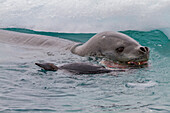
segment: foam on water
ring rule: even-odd
[[[155,82],[149,81],[145,83],[127,83],[126,86],[130,88],[137,88],[142,89],[146,88],[153,87],[158,84]]]

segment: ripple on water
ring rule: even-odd
[[[143,69],[136,69],[127,71],[123,73],[106,74],[90,75],[76,75],[68,73],[62,71],[52,72],[44,72],[38,67],[33,64],[36,62],[52,62],[58,65],[61,65],[66,63],[84,61],[88,62],[85,58],[81,58],[68,54],[64,54],[62,55],[58,52],[50,51],[50,55],[47,50],[37,51],[25,50],[21,49],[17,52],[18,48],[8,48],[5,52],[2,45],[0,51],[3,51],[1,55],[0,64],[0,112],[8,113],[9,112],[19,113],[26,112],[36,113],[39,112],[43,113],[50,112],[56,112],[60,113],[71,112],[93,113],[110,112],[108,113],[117,112],[115,113],[122,112],[130,113],[139,112],[170,112],[170,106],[169,102],[170,96],[169,89],[170,91],[169,66],[169,58],[158,53],[164,50],[158,47],[156,49],[151,46],[151,56],[150,60],[151,66],[147,68]],[[10,55],[16,53],[18,53],[12,57],[14,58],[10,59]],[[37,55],[36,57],[30,57],[32,54]],[[10,53],[13,49],[15,52]],[[19,57],[21,54],[22,58]],[[22,52],[25,54],[24,56]]]
[[[32,113],[41,112],[56,112],[56,110],[50,109],[4,109],[6,110],[2,110],[2,112],[14,112],[12,111],[21,112],[34,112]]]

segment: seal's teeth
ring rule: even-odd
[[[131,62],[128,62],[129,65]]]
[[[138,61],[138,65],[141,65],[140,61],[139,63]]]

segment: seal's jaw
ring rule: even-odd
[[[118,55],[115,55],[120,57],[117,57],[117,61],[121,64],[132,65],[141,65],[146,64],[146,63],[149,59],[149,54],[150,52],[148,47],[140,46],[135,47],[137,48],[125,48],[123,52],[121,53],[115,53]]]
[[[130,61],[125,63],[130,66],[135,66],[148,65],[148,61],[140,61],[138,62]]]
[[[148,66],[149,54],[149,48],[145,47],[142,46],[138,47],[140,49],[135,49],[137,50],[131,52],[130,50],[129,53],[126,51],[125,51],[121,53],[117,53],[115,52],[111,54],[111,52],[106,52],[108,53],[104,55],[106,55],[105,57],[109,55],[109,57],[100,62],[103,65],[108,68],[125,68],[134,67],[132,68],[144,67]],[[145,49],[145,51],[141,48],[142,47]],[[122,49],[121,47],[120,50],[118,51],[122,51],[121,49]]]
[[[123,62],[115,61],[117,62],[108,60],[103,60],[99,63],[102,65],[107,68],[112,69],[119,68],[123,69],[130,68],[139,68],[148,67],[148,61],[133,62],[128,61],[130,62]]]
[[[128,59],[123,61],[116,61],[117,63],[121,65],[134,66],[134,67],[137,66],[148,65],[149,55],[148,53],[147,55],[143,55],[139,57],[133,58]],[[114,60],[113,62],[115,62]]]

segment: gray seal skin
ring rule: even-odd
[[[80,56],[90,56],[106,58],[116,62],[123,63],[127,64],[127,62],[138,62],[147,61],[149,58],[149,48],[147,47],[141,46],[137,41],[130,37],[124,34],[117,32],[110,31],[106,31],[106,32],[99,33],[94,36],[85,43],[81,45],[81,44],[74,45],[71,49],[71,52]]]
[[[123,71],[123,72],[126,70],[111,70],[107,69],[102,66],[98,66],[93,64],[87,63],[76,63],[66,64],[64,65],[59,67],[55,65],[52,63],[35,63],[35,65],[36,65],[47,71],[54,71],[61,70],[65,70],[72,73],[77,74],[98,74],[105,73],[109,73],[114,71],[114,72],[118,71],[119,72]]]
[[[71,50],[71,52],[80,56],[91,56],[105,58],[110,59],[116,62],[121,63],[128,64],[132,62],[138,64],[136,63],[142,64],[142,61],[147,61],[149,58],[149,48],[141,46],[139,43],[130,37],[124,34],[116,32],[108,31],[100,33],[97,34],[87,41],[86,43],[82,44],[78,44],[75,42],[63,39],[53,37],[38,35],[19,33],[10,31],[0,30],[0,43],[4,43],[15,44],[20,45],[25,47],[29,46],[32,48],[33,46],[36,47],[50,50],[50,51],[55,49],[56,50],[60,52],[64,52],[69,54],[68,50]]]

